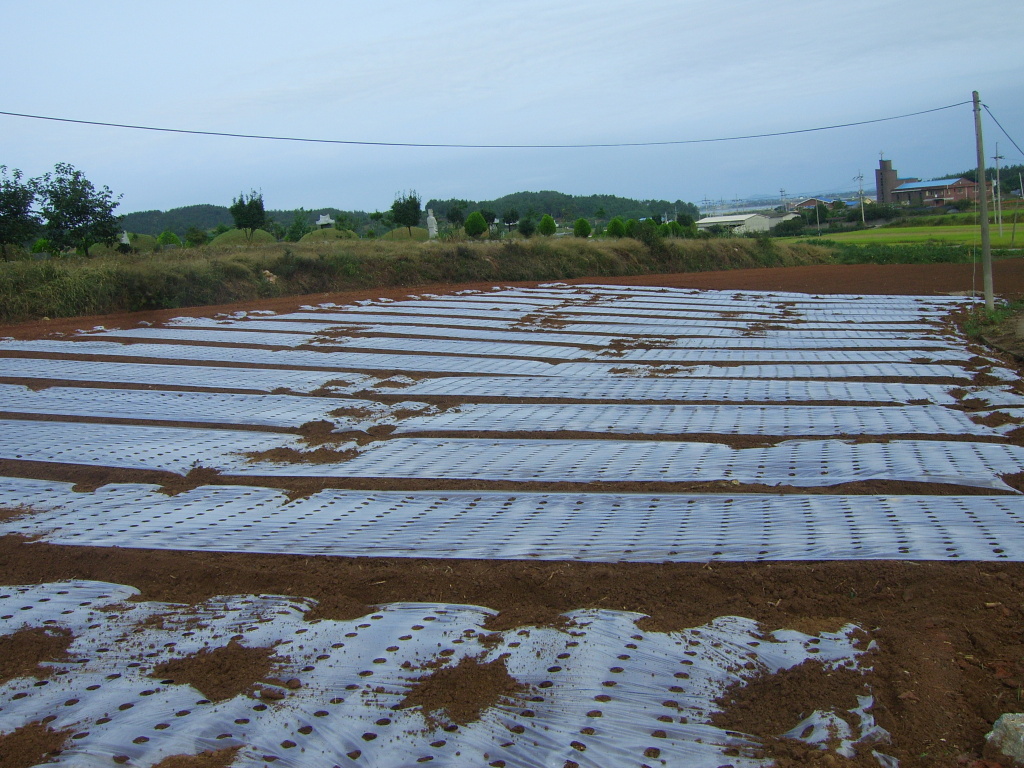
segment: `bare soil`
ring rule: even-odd
[[[400,601],[467,603],[499,610],[488,630],[560,623],[563,612],[590,607],[646,613],[640,629],[668,631],[692,627],[726,614],[759,620],[765,631],[788,628],[814,632],[854,622],[878,643],[865,673],[828,672],[813,663],[730,692],[722,702],[725,727],[768,737],[791,728],[816,707],[848,705],[867,682],[876,700],[872,715],[894,740],[882,750],[909,766],[980,766],[985,734],[999,714],[1024,710],[1024,563],[862,561],[858,562],[676,563],[652,564],[307,557],[56,546],[11,535],[0,538],[0,583],[21,584],[77,578],[109,581],[138,587],[144,599],[196,604],[215,595],[272,593],[316,598],[320,604],[308,617],[350,619],[365,615],[376,604]],[[823,266],[584,280],[574,282],[716,289],[878,294],[946,294],[967,292],[982,281],[967,264]],[[0,328],[0,335],[31,339],[93,326],[133,327],[143,320],[156,323],[180,316],[263,309],[286,312],[311,304],[490,287],[486,285],[411,288],[283,298],[241,305],[43,321]],[[447,713],[448,718],[469,717],[515,689],[495,665],[467,663],[426,673],[414,694],[423,697],[419,705]],[[278,689],[267,648],[248,658],[192,659],[164,672],[188,680],[211,699],[256,686]],[[0,474],[70,480],[82,491],[109,482],[158,482],[169,494],[202,484],[232,481],[202,467],[186,476],[7,461],[0,464]],[[69,737],[37,723],[0,737],[0,768],[37,764]],[[796,741],[767,740],[766,754],[780,765],[878,765],[868,754],[851,761]],[[995,282],[1002,296],[1024,296],[1024,260],[996,261]],[[36,675],[39,661],[60,659],[66,639],[40,635],[36,652],[19,654],[18,670]],[[230,764],[233,749],[194,757],[167,758],[159,768],[216,768]],[[288,479],[288,493],[301,496],[327,486],[322,478]],[[859,493],[933,493],[938,489],[866,484]],[[370,479],[364,487],[413,489],[415,484]],[[323,425],[304,430],[312,445],[328,437]],[[586,487],[590,490],[651,490],[617,483]],[[552,484],[531,490],[582,490],[572,484]],[[788,489],[714,488],[700,490],[782,492]],[[226,667],[236,670],[227,688],[217,687]],[[467,485],[456,482],[430,486],[456,489]],[[466,696],[464,702],[452,699],[453,689]],[[858,488],[832,488],[831,492],[858,492]],[[965,493],[965,489],[947,485],[946,492]],[[696,490],[669,485],[662,490]]]

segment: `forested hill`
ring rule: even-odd
[[[177,208],[164,212],[156,210],[130,213],[123,216],[123,229],[129,232],[156,236],[168,229],[183,238],[187,230],[192,226],[205,231],[215,230],[218,226],[234,227],[233,219],[227,207],[205,204]],[[335,219],[348,220],[356,224],[364,224],[370,220],[365,212],[344,212],[332,207],[312,210],[298,209],[298,211],[267,210],[267,215],[286,229],[292,222],[297,213],[311,224],[323,213],[329,214]]]
[[[559,220],[571,222],[579,217],[609,219],[616,216],[639,219],[656,215],[684,213],[698,219],[698,210],[695,205],[679,200],[673,202],[662,200],[637,200],[609,195],[578,196],[552,191],[514,193],[489,201],[471,201],[459,199],[425,201],[422,209],[432,208],[438,221],[444,221],[449,208],[458,204],[466,215],[476,210],[487,209],[494,211],[499,218],[512,208],[522,217],[531,216],[536,219],[547,213]],[[127,231],[140,234],[158,235],[168,229],[183,238],[190,226],[209,231],[221,226],[233,227],[233,220],[226,206],[202,204],[176,208],[165,212],[156,210],[128,213],[123,216],[123,228]],[[299,209],[299,213],[311,223],[322,213],[327,213],[336,219],[348,220],[356,228],[370,225],[368,213],[361,211],[341,211],[332,207],[309,210]],[[293,221],[296,211],[267,210],[268,215],[286,228]]]
[[[140,234],[158,235],[166,230],[170,230],[183,237],[189,227],[196,227],[203,230],[211,230],[220,225],[232,227],[234,222],[227,207],[204,204],[171,209],[165,212],[154,210],[130,213],[123,216],[123,228],[127,231]]]
[[[443,220],[451,206],[459,206],[467,214],[473,210],[488,209],[496,213],[499,218],[508,210],[513,209],[521,216],[530,216],[537,218],[546,213],[559,220],[570,221],[581,217],[606,219],[618,216],[639,219],[656,215],[685,213],[697,219],[699,212],[696,205],[679,200],[672,202],[664,200],[638,200],[610,195],[579,196],[553,191],[535,192],[518,192],[487,201],[472,201],[460,199],[432,200],[425,202],[424,207],[433,209],[436,218]]]

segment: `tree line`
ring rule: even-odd
[[[84,253],[95,243],[113,244],[122,233],[120,219],[112,213],[120,201],[107,186],[97,188],[78,170],[68,163],[58,163],[52,172],[33,178],[26,178],[20,170],[0,165],[0,256],[6,260],[10,248],[36,240],[37,249],[58,252],[73,250]]]

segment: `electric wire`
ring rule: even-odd
[[[1021,155],[1024,155],[1024,151],[1022,151],[1020,147],[1001,124],[991,111],[987,105],[983,105],[986,111],[1002,132],[1013,145]]]
[[[965,101],[958,103],[894,116],[809,128],[765,133],[701,139],[686,139],[658,141],[569,144],[489,144],[398,142],[275,136],[207,131],[126,124],[0,111],[0,115],[56,122],[192,135],[328,144],[389,147],[461,149],[562,149],[617,148],[698,144],[747,140],[802,134],[892,121],[955,108],[973,102]]]

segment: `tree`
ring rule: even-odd
[[[604,207],[598,207],[594,214],[595,217],[598,221],[606,217],[606,212]]]
[[[411,228],[419,224],[421,216],[421,200],[419,196],[413,189],[408,192],[399,194],[394,201],[391,208],[391,212],[394,222],[398,225],[407,227],[410,238],[412,237]]]
[[[185,234],[185,244],[189,247],[197,247],[206,244],[209,239],[208,234],[203,230],[195,226],[190,226]]]
[[[455,227],[461,227],[466,220],[465,211],[465,206],[461,203],[455,203],[450,206],[446,213],[447,220]]]
[[[7,246],[24,244],[36,234],[41,225],[41,220],[33,210],[38,188],[38,180],[29,179],[22,183],[23,174],[19,169],[13,169],[9,176],[7,167],[0,164],[0,254],[5,261],[8,257]]]
[[[494,224],[497,219],[497,215],[493,210],[482,208],[480,211],[481,215],[484,219],[488,226],[488,228]]]
[[[513,227],[519,220],[519,212],[514,208],[508,208],[502,216],[502,221],[507,227],[509,232],[511,232]]]
[[[165,245],[182,246],[182,241],[175,233],[170,230],[164,230],[157,238],[157,244],[162,246]]]
[[[90,246],[99,243],[112,246],[121,235],[121,220],[112,213],[119,204],[120,196],[114,198],[112,191],[106,186],[98,189],[78,170],[68,163],[57,163],[53,174],[45,174],[40,180],[39,192],[47,239],[55,252],[61,252],[74,248],[87,256]]]
[[[584,218],[578,218],[574,224],[573,233],[575,237],[586,238],[590,236],[592,230],[589,222]]]
[[[262,195],[252,190],[247,198],[244,193],[240,193],[239,197],[232,202],[229,211],[233,218],[236,228],[244,231],[247,242],[251,240],[255,230],[265,228],[268,223]]]
[[[520,234],[527,238],[531,237],[536,230],[537,226],[531,217],[527,216],[518,221],[518,226],[517,228]]]
[[[297,242],[306,234],[312,231],[313,228],[309,220],[309,213],[302,208],[294,210],[292,222],[288,228],[285,237],[286,241]]]
[[[801,217],[797,217],[779,223],[771,229],[771,235],[782,237],[791,236],[797,236],[803,233],[805,226],[805,220]]]
[[[465,232],[471,237],[477,237],[488,231],[489,227],[481,212],[477,211],[470,214],[466,220],[464,226]]]
[[[637,219],[632,218],[625,220],[625,232],[626,236],[631,238],[636,236],[636,232],[640,222]]]
[[[544,214],[541,218],[537,230],[541,235],[548,236],[552,236],[557,230],[557,225],[554,219],[549,214]]]
[[[609,237],[621,238],[626,236],[626,230],[625,223],[621,217],[613,217],[608,223],[606,232]]]

